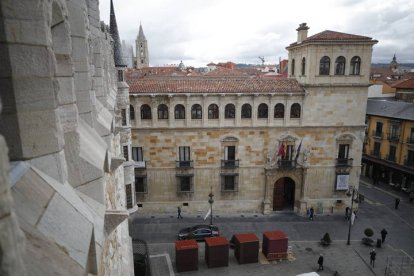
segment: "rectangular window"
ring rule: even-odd
[[[374,145],[373,155],[377,157],[380,157],[380,151],[381,143],[377,142],[375,142]]]
[[[224,155],[225,153],[224,159],[227,160],[235,160],[235,153],[236,153],[235,151],[236,147],[234,146],[225,146],[225,150]]]
[[[129,161],[129,157],[128,146],[123,146],[123,151],[124,159],[127,161]]]
[[[376,125],[375,136],[380,137],[382,137],[382,131],[383,123],[381,122],[377,122]]]
[[[147,189],[146,176],[135,176],[135,192],[138,193],[147,193]]]
[[[124,81],[123,74],[123,70],[118,70],[118,81],[120,82]]]
[[[395,162],[396,151],[396,147],[394,146],[390,146],[389,151],[388,160],[394,162]]]
[[[223,192],[234,192],[238,190],[238,174],[227,174],[221,176],[221,187]]]
[[[187,175],[177,175],[177,192],[193,192],[193,175],[191,174]]]
[[[122,122],[122,126],[126,126],[127,125],[126,110],[127,109],[121,109]]]
[[[414,166],[414,151],[410,150],[408,150],[407,155],[406,165],[409,166]]]
[[[177,166],[181,168],[184,167],[188,168],[192,166],[190,158],[190,147],[186,146],[181,146],[180,145],[178,154],[179,154],[178,158],[179,158]]]
[[[410,136],[409,137],[407,142],[413,144],[414,144],[414,128],[411,128]]]
[[[132,186],[131,184],[127,184],[125,187],[126,197],[126,203],[127,209],[131,209],[133,206],[132,190]]]
[[[349,145],[347,144],[340,144],[339,147],[338,155],[338,159],[348,159],[349,149]]]
[[[143,152],[142,147],[132,147],[132,158],[133,160],[138,162],[139,161],[143,161]]]

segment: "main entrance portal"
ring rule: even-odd
[[[295,183],[292,179],[288,177],[284,177],[277,180],[274,185],[273,198],[273,211],[282,210],[292,210],[294,206],[295,187]]]

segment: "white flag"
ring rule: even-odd
[[[205,221],[211,213],[211,209],[209,209],[209,210],[206,215],[205,214],[204,221]]]
[[[356,213],[352,212],[351,217],[351,225],[355,224],[354,223],[355,218],[355,214]]]

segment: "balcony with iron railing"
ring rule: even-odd
[[[146,169],[146,161],[134,161],[134,168],[139,169]]]
[[[337,158],[336,161],[336,166],[339,167],[351,167],[353,163],[353,159],[351,158]]]
[[[398,142],[400,139],[400,134],[396,133],[388,133],[387,137],[389,141],[391,141]]]
[[[396,162],[396,159],[395,155],[386,155],[386,160],[392,162]]]
[[[179,169],[192,169],[193,167],[193,160],[176,160],[176,168]]]
[[[410,167],[414,167],[414,160],[406,159],[404,161],[404,165]]]
[[[375,130],[374,129],[371,133],[372,136],[376,138],[382,138],[383,134],[382,132],[378,132]]]
[[[410,144],[414,144],[414,136],[409,136],[411,137],[407,137],[407,143]]]
[[[371,150],[371,151],[370,155],[375,157],[380,158],[381,156],[380,157],[380,152],[379,151]]]
[[[239,160],[221,160],[221,168],[231,169],[238,168],[239,166]]]
[[[284,169],[291,169],[296,168],[296,160],[278,160],[277,163],[279,168]]]

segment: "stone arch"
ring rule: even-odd
[[[291,177],[285,176],[279,178],[275,181],[273,185],[272,202],[272,207],[273,211],[288,210],[293,210],[295,201],[295,186],[297,185]]]

